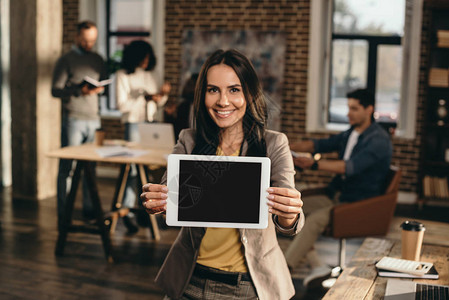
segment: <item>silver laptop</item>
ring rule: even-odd
[[[167,149],[171,149],[175,146],[174,133],[174,129],[172,124],[168,123],[141,123],[137,125],[140,138],[140,144],[152,148]]]
[[[449,286],[437,285],[423,284],[407,280],[392,279],[388,279],[384,299],[387,300],[419,300],[423,299],[434,300],[444,299],[445,300],[449,299]]]

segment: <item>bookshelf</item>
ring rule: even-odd
[[[424,126],[421,138],[421,147],[420,170],[419,178],[421,183],[419,189],[420,198],[424,204],[432,204],[436,205],[449,206],[449,88],[449,1],[429,1],[430,11],[429,44],[428,50],[429,56],[427,86],[427,97],[425,103]]]

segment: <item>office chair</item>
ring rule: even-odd
[[[381,235],[386,235],[393,217],[397,202],[401,172],[399,168],[391,165],[385,180],[385,194],[365,199],[351,203],[344,203],[336,205],[331,211],[331,218],[329,224],[323,235],[334,237],[339,239],[339,266],[333,270],[333,274],[339,274],[345,266],[346,244],[346,239],[353,237],[363,237]],[[302,196],[306,196],[320,194],[325,192],[325,188],[314,188],[301,192]],[[331,283],[327,282],[326,287],[331,286]]]

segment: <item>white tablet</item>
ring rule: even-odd
[[[240,228],[262,229],[268,227],[268,217],[267,192],[270,182],[270,171],[271,163],[269,158],[263,157],[220,156],[186,155],[170,154],[168,158],[167,177],[168,194],[166,216],[167,225],[174,226],[201,227]]]

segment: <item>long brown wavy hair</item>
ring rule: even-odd
[[[207,73],[211,67],[220,64],[224,64],[230,67],[234,70],[240,81],[246,101],[246,112],[243,118],[244,139],[248,144],[247,156],[266,156],[266,146],[264,138],[264,134],[267,118],[267,110],[266,101],[258,77],[252,64],[243,54],[236,50],[226,50],[228,51],[219,50],[215,51],[206,61],[202,67],[196,84],[194,106],[195,117],[194,126],[196,130],[196,145],[192,154],[203,154],[214,155],[219,144],[219,139],[220,129],[211,118],[205,106],[205,96],[207,88]]]

